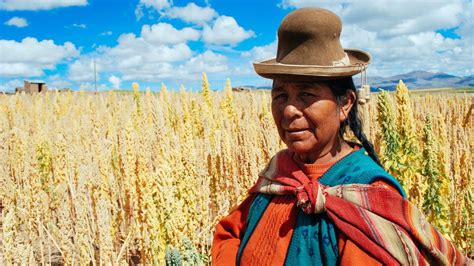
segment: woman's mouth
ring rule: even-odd
[[[309,131],[307,130],[309,129],[298,129],[296,130],[286,130],[286,133],[287,137],[292,138],[300,138]]]

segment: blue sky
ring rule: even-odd
[[[374,76],[388,76],[405,73],[414,70],[441,72],[463,76],[473,75],[473,9],[472,0],[431,1],[345,0],[286,0],[274,1],[228,0],[224,1],[116,0],[0,0],[0,91],[9,90],[22,85],[23,80],[37,80],[46,81],[50,87],[94,90],[94,59],[98,70],[98,84],[100,91],[112,88],[129,89],[132,82],[139,82],[142,88],[149,87],[153,90],[158,90],[163,82],[171,89],[176,89],[182,84],[189,89],[199,89],[202,71],[206,72],[214,90],[221,90],[226,79],[230,78],[234,86],[245,85],[267,86],[269,82],[253,73],[252,62],[273,57],[276,52],[276,30],[283,17],[296,8],[311,6],[328,8],[343,18],[342,45],[346,47],[363,49],[371,53],[374,59],[367,73]]]

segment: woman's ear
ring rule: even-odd
[[[346,93],[344,101],[341,103],[340,110],[340,121],[341,123],[345,121],[348,117],[351,109],[356,100],[356,95],[354,91],[352,90],[348,90]]]

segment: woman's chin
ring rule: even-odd
[[[287,143],[287,146],[290,151],[295,153],[298,154],[306,154],[312,151],[312,146],[308,145],[303,141],[293,141]]]

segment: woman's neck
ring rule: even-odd
[[[296,161],[306,164],[325,164],[340,160],[342,158],[351,152],[353,148],[345,141],[338,141],[336,145],[333,145],[331,149],[326,150],[319,153],[313,153],[299,154],[295,153],[293,157]]]

